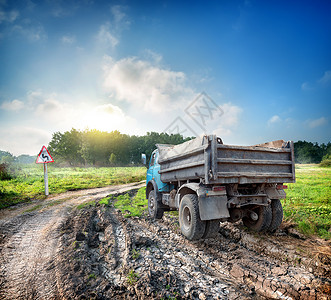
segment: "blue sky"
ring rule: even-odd
[[[0,0],[0,150],[7,150],[14,154],[37,154],[43,144],[47,145],[55,131],[92,128],[107,131],[118,130],[124,133],[141,135],[151,131],[197,135],[204,133],[216,133],[228,144],[250,145],[278,139],[293,140],[305,140],[322,143],[330,142],[331,122],[331,1],[118,1],[18,1]]]

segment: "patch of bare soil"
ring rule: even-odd
[[[220,230],[216,238],[193,242],[188,241],[180,234],[177,217],[168,214],[161,220],[153,221],[146,215],[139,218],[123,218],[122,214],[111,206],[99,205],[86,207],[82,209],[70,209],[70,205],[64,202],[58,205],[50,206],[41,211],[17,216],[0,224],[3,238],[1,242],[1,267],[0,298],[9,299],[330,299],[330,244],[321,240],[304,240],[289,235],[289,229],[285,226],[275,235],[256,234],[246,231],[241,224],[221,223]],[[89,200],[105,197],[96,194],[88,196]],[[123,192],[115,189],[111,192]],[[75,205],[80,202],[76,198]]]

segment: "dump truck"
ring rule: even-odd
[[[179,223],[182,234],[189,240],[195,240],[215,237],[219,229],[220,223],[225,221],[234,222],[241,220],[245,226],[254,231],[259,232],[263,231],[274,232],[282,224],[283,212],[281,201],[286,196],[284,183],[295,183],[294,149],[293,142],[280,140],[252,146],[223,145],[222,139],[214,135],[204,135],[178,145],[157,144],[152,154],[148,165],[146,181],[146,199],[148,199],[148,213],[154,219],[161,219],[165,211],[174,210],[179,210]],[[143,160],[146,164],[146,155],[143,154]]]

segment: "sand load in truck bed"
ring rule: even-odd
[[[205,135],[179,145],[166,145],[158,144],[159,158],[161,178],[162,182],[173,182],[189,180],[200,180],[206,184],[215,184],[236,183],[240,184],[253,183],[276,183],[295,182],[294,165],[294,153],[293,142],[286,142],[282,140],[251,146],[244,146],[224,145],[221,139],[213,135]]]

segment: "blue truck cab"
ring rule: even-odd
[[[150,185],[152,180],[156,184],[158,192],[170,192],[171,185],[166,183],[162,183],[161,178],[159,171],[160,171],[160,164],[158,163],[159,153],[157,149],[152,152],[147,172],[146,180],[146,184],[147,188]],[[148,194],[147,197],[148,199]]]

